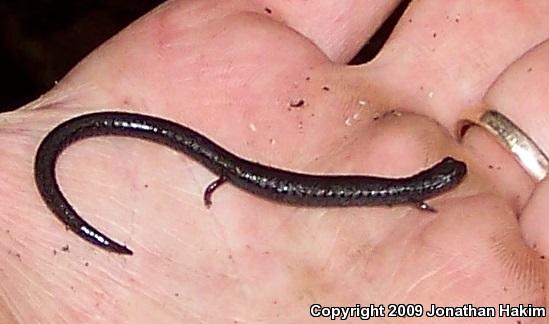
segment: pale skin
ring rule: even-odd
[[[170,1],[135,23],[88,56],[52,90],[20,110],[4,114],[0,128],[0,166],[3,175],[0,187],[0,248],[5,252],[1,268],[0,323],[256,323],[261,322],[300,323],[311,321],[309,306],[314,303],[332,306],[363,304],[418,303],[424,304],[496,306],[501,303],[546,305],[547,269],[545,255],[549,254],[547,181],[535,184],[507,151],[480,129],[471,128],[460,143],[454,138],[456,124],[465,111],[483,102],[506,114],[533,137],[544,151],[549,151],[548,103],[549,97],[549,3],[545,1],[448,1],[428,0],[413,2],[375,61],[355,68],[345,66],[395,5],[397,1],[276,1]],[[87,112],[114,109],[139,112],[171,119],[201,132],[238,155],[270,165],[311,173],[344,173],[407,176],[449,155],[467,162],[470,171],[465,182],[455,190],[429,202],[439,213],[425,213],[411,207],[379,208],[311,209],[286,206],[263,200],[225,184],[215,192],[210,210],[203,205],[201,192],[215,177],[199,164],[164,147],[133,139],[105,138],[88,140],[68,149],[58,164],[59,181],[66,195],[85,219],[132,249],[134,256],[121,256],[100,250],[67,231],[44,205],[35,188],[32,170],[35,149],[48,131],[62,121]],[[472,318],[471,323],[542,323],[544,319]],[[455,323],[460,319],[410,318],[409,322]],[[393,318],[380,318],[376,322],[393,322]]]

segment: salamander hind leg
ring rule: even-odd
[[[207,208],[210,208],[212,204],[211,196],[216,189],[228,180],[228,178],[222,175],[217,179],[210,183],[206,188],[204,192],[203,199],[204,203]]]

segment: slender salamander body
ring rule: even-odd
[[[35,179],[39,192],[50,210],[72,231],[84,239],[106,250],[122,254],[133,254],[128,248],[110,239],[81,218],[62,193],[56,179],[55,167],[58,158],[65,148],[76,141],[90,137],[111,135],[138,138],[165,145],[194,159],[218,176],[206,189],[204,195],[204,202],[208,207],[211,203],[211,196],[215,189],[227,181],[240,188],[259,196],[272,200],[298,206],[386,206],[410,204],[427,211],[436,211],[423,201],[448,191],[458,185],[467,173],[466,164],[448,156],[430,168],[408,177],[400,178],[386,178],[370,176],[346,175],[315,175],[292,172],[263,165],[243,159],[229,152],[202,135],[182,125],[160,118],[133,113],[117,112],[99,112],[80,116],[64,122],[52,130],[42,141],[37,151],[35,161]]]

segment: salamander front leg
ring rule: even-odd
[[[207,187],[204,192],[203,198],[205,206],[210,209],[212,202],[211,197],[214,191],[229,179],[226,176],[222,175],[219,178],[210,183]]]

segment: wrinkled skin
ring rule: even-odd
[[[514,1],[423,0],[413,2],[377,58],[364,66],[345,66],[398,1],[272,1],[169,1],[124,30],[77,65],[54,89],[22,109],[1,116],[0,248],[5,252],[1,270],[0,323],[302,323],[310,321],[309,306],[313,303],[333,305],[408,303],[459,305],[496,306],[501,303],[546,305],[547,266],[544,257],[549,251],[547,181],[535,184],[508,153],[481,129],[471,127],[459,144],[454,135],[460,115],[483,102],[506,114],[549,152],[548,102],[549,98],[549,4],[546,0]],[[32,175],[34,153],[39,142],[53,126],[73,116],[104,109],[134,111],[164,117],[196,129],[237,154],[270,165],[312,173],[349,173],[400,176],[412,174],[448,155],[467,161],[470,170],[465,182],[455,190],[430,201],[439,213],[425,213],[409,207],[387,208],[308,209],[274,204],[225,184],[215,192],[210,210],[202,205],[202,191],[215,177],[197,163],[164,147],[133,139],[101,138],[78,143],[65,152],[58,164],[59,181],[67,196],[84,218],[115,239],[124,242],[136,253],[130,257],[108,253],[90,245],[65,229],[40,200]],[[496,318],[472,318],[470,323],[542,323],[544,319]],[[412,318],[408,322],[447,323],[462,319]],[[395,318],[379,318],[377,323],[392,322]],[[303,107],[289,106],[303,99]]]

